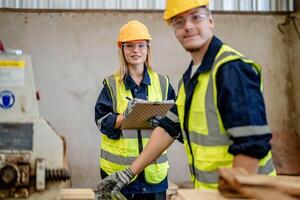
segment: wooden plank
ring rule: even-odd
[[[277,200],[294,200],[298,196],[300,199],[300,177],[274,176],[260,175],[254,174],[250,174],[243,169],[229,169],[223,168],[219,170],[220,177],[219,184],[219,189],[222,194],[226,196],[239,196],[251,198],[254,198],[258,200],[270,200],[268,199]]]
[[[177,195],[172,196],[172,200],[227,200],[229,199],[223,196],[216,190],[207,190],[189,189],[180,189],[178,190],[177,191]],[[236,198],[234,199],[230,199],[233,200],[239,200]]]
[[[239,191],[244,197],[250,197],[259,200],[297,200],[298,198],[293,197],[274,189],[275,188],[270,187],[254,186],[242,186]]]
[[[168,195],[173,195],[177,193],[178,187],[175,183],[171,182],[168,182],[167,196]]]
[[[291,195],[298,196],[300,197],[300,177],[277,176],[273,177],[272,176],[260,175],[238,175],[237,174],[236,179],[240,184],[245,185],[263,186],[268,187],[272,187],[274,191],[274,189],[287,193]]]
[[[60,196],[60,200],[94,200],[95,198],[95,194],[93,190],[91,189],[61,189]]]
[[[82,199],[89,200],[94,200],[95,196],[94,191],[91,189],[61,189],[60,195],[60,199],[63,200],[84,200]],[[177,185],[171,182],[169,182],[169,187],[167,191],[167,195],[172,195],[176,194],[178,187]]]

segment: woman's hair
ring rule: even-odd
[[[124,81],[126,77],[127,75],[128,77],[128,64],[125,58],[124,54],[123,45],[119,48],[118,52],[119,60],[119,68],[117,72],[117,73],[120,77],[120,83]],[[152,62],[151,49],[148,43],[147,46],[147,55],[146,59],[144,63],[146,67],[148,70],[152,70]]]

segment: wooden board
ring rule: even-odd
[[[177,193],[178,187],[175,183],[169,182],[168,183],[167,195],[173,195]]]
[[[217,190],[206,190],[188,189],[179,189],[178,191],[177,189],[177,194],[173,196],[172,196],[171,200],[227,200],[230,198],[226,198],[221,195]],[[232,199],[231,197],[231,200],[240,200],[238,199]]]
[[[60,200],[94,200],[95,198],[95,194],[93,190],[91,189],[79,189],[70,188],[66,189],[61,189],[60,192]],[[178,186],[175,184],[171,182],[169,182],[169,186],[167,191],[167,195],[173,195],[177,192]]]
[[[254,198],[258,200],[270,200],[268,199],[277,200],[289,200],[300,199],[300,177],[280,176],[271,176],[263,175],[251,174],[241,168],[230,169],[222,168],[218,170],[220,175],[219,184],[219,191],[225,196],[230,197],[241,196],[243,197]]]
[[[94,200],[95,198],[95,194],[93,190],[91,189],[62,189],[60,193],[60,200]]]

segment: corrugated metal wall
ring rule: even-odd
[[[14,8],[45,9],[128,9],[133,10],[137,9],[156,10],[160,10],[164,9],[165,5],[165,0],[0,0],[0,7]],[[225,11],[294,11],[294,0],[211,0],[210,7],[212,10]]]

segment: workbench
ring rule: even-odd
[[[177,189],[177,194],[172,196],[171,199],[172,200],[230,200],[240,200],[242,199],[231,198],[227,198],[221,195],[218,191],[219,190],[207,190],[189,189],[179,189],[178,191]],[[243,200],[245,200],[244,198]]]

